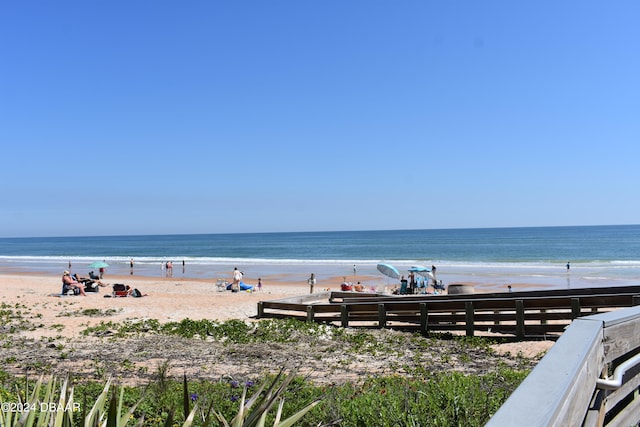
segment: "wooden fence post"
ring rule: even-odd
[[[309,305],[306,307],[307,317],[307,321],[309,322],[313,322],[314,320],[314,307],[313,305]]]
[[[263,318],[264,314],[263,302],[261,301],[257,303],[257,318]]]
[[[378,324],[379,328],[383,328],[386,327],[387,321],[386,311],[386,307],[384,303],[380,303],[382,304],[378,304]]]
[[[475,331],[474,323],[474,307],[472,301],[466,301],[465,304],[465,311],[466,333],[467,336],[474,336],[474,329]]]
[[[523,300],[516,300],[516,334],[517,338],[521,339],[525,337],[525,321],[524,308],[524,304]]]
[[[346,304],[341,304],[341,326],[346,328],[347,326],[348,328],[348,319],[349,315],[348,310],[348,305]]]
[[[632,306],[635,306],[640,305],[640,295],[633,295],[632,298]]]
[[[571,307],[572,319],[576,319],[576,318],[580,317],[581,311],[580,302],[579,298],[572,298],[571,301]]]
[[[428,332],[428,311],[427,304],[423,302],[424,303],[420,303],[420,329],[421,333],[426,335]]]

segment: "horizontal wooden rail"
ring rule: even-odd
[[[335,292],[316,295],[258,302],[258,317],[292,317],[316,322],[337,323],[344,327],[355,326],[392,327],[410,329],[418,329],[424,333],[431,331],[465,331],[467,335],[473,335],[475,331],[489,331],[512,334],[518,337],[559,334],[576,318],[587,315],[640,304],[640,287],[574,289],[572,294],[567,291],[548,291],[442,296],[422,296],[396,297],[385,295],[358,294],[350,292]]]
[[[571,296],[579,294],[581,295],[620,294],[639,294],[640,286],[620,286],[615,288],[607,287],[543,290],[508,292],[478,293],[464,294],[414,295],[391,295],[336,291],[330,292],[330,302],[349,302],[354,299],[364,301],[368,298],[374,300],[389,298],[420,301],[426,298],[435,300],[470,299],[481,299],[505,297],[512,297],[515,293],[519,298],[534,297]]]

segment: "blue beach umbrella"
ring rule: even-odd
[[[400,278],[400,274],[398,270],[394,267],[388,264],[384,263],[378,263],[377,266],[378,271],[387,276],[396,279]]]
[[[419,266],[412,266],[409,270],[409,272],[417,273],[419,275],[428,279],[435,280],[435,278],[433,274],[430,269],[425,267]]]
[[[411,272],[416,273],[421,276],[431,278],[429,279],[434,279],[433,273],[432,273],[430,269],[425,267],[419,266],[413,266],[407,271]]]

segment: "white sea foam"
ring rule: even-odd
[[[395,279],[391,279],[378,272],[376,265],[382,261],[395,266],[401,274],[408,275],[408,269],[413,266],[431,267],[432,263],[421,260],[370,260],[360,259],[338,260],[325,260],[203,257],[134,257],[134,273],[149,276],[163,276],[162,266],[171,259],[174,265],[174,277],[212,278],[228,276],[234,267],[240,268],[248,278],[282,276],[294,281],[304,281],[312,271],[320,283],[329,277],[344,276],[346,281],[363,280],[370,284],[395,283]],[[447,284],[461,282],[501,287],[509,284],[524,283],[555,287],[585,287],[640,284],[640,261],[596,261],[572,263],[571,270],[567,271],[563,264],[540,262],[469,262],[441,260],[433,263],[437,265],[437,278]],[[0,256],[0,272],[43,272],[57,275],[71,263],[74,271],[86,274],[90,263],[100,260],[92,257],[28,256]],[[131,273],[129,266],[130,256],[104,258],[110,265],[106,274],[125,275]],[[182,271],[182,260],[186,265]],[[353,265],[357,270],[354,275]]]

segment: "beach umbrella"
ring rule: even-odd
[[[103,261],[97,261],[88,265],[89,268],[103,268],[110,267],[108,266],[110,265]]]
[[[421,276],[429,278],[433,280],[435,280],[435,279],[431,270],[425,267],[419,266],[413,266],[407,271],[416,273]]]
[[[379,263],[377,266],[378,271],[379,271],[383,274],[389,277],[396,279],[400,278],[400,274],[396,268],[388,264],[384,263]]]

